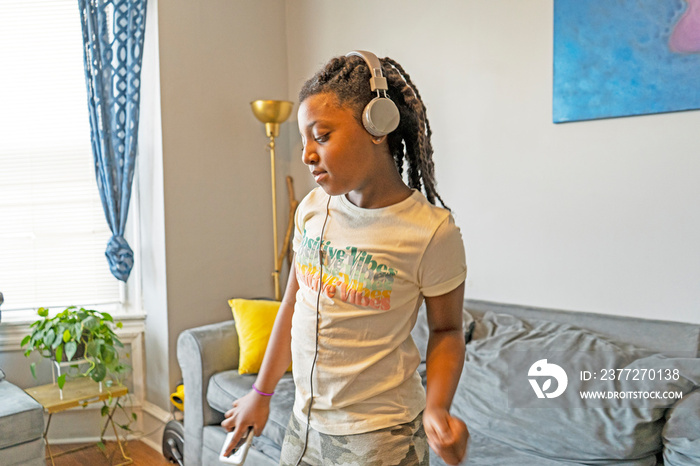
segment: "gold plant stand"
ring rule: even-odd
[[[67,381],[60,393],[55,384],[50,384],[29,388],[24,390],[43,406],[44,410],[48,413],[48,419],[43,435],[49,454],[48,458],[54,466],[54,458],[63,455],[87,448],[92,447],[92,445],[83,446],[62,452],[56,455],[52,454],[47,434],[49,430],[53,414],[72,408],[80,406],[84,407],[91,403],[102,402],[106,407],[108,401],[112,399],[117,400],[128,393],[128,389],[123,385],[103,388],[88,377],[83,377]],[[100,441],[104,444],[104,435],[107,428],[111,424],[124,461],[115,466],[121,466],[132,464],[134,460],[125,453],[124,446],[116,428],[113,418],[117,406],[116,402],[109,412],[100,436]]]

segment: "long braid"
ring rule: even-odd
[[[424,191],[428,201],[435,205],[436,198],[444,208],[449,209],[437,192],[434,173],[433,152],[431,141],[432,132],[427,116],[426,108],[416,87],[401,65],[389,57],[381,59],[383,72],[389,85],[388,94],[400,111],[400,122],[398,128],[388,135],[388,146],[399,173],[403,178],[404,162],[408,163],[407,179],[409,187]],[[333,92],[341,105],[350,104],[354,109],[357,120],[362,124],[362,110],[374,96],[369,87],[370,69],[361,57],[337,57],[330,60],[326,66],[304,84],[299,95],[299,101],[303,102],[309,96],[326,92]]]
[[[426,192],[426,197],[431,203],[435,203],[435,197],[444,207],[449,209],[437,192],[434,172],[433,151],[431,142],[432,130],[427,115],[427,111],[418,89],[412,81],[409,75],[399,63],[387,56],[382,60],[391,66],[383,66],[384,73],[392,80],[396,80],[395,86],[400,89],[405,102],[419,118],[415,119],[417,126],[413,131],[403,134],[405,139],[415,134],[417,140],[415,144],[414,158],[411,159],[417,164],[414,170],[419,172]]]

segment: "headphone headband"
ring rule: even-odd
[[[371,76],[370,81],[371,91],[381,90],[386,91],[388,87],[387,81],[383,74],[380,61],[376,55],[368,51],[356,50],[348,53],[345,57],[354,56],[358,56],[364,59],[370,69]]]

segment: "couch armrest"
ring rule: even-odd
[[[237,368],[239,357],[238,335],[233,320],[213,324],[186,330],[179,335],[177,345],[177,357],[182,373],[185,392],[185,422],[185,462],[188,466],[201,464],[202,452],[202,435],[204,426],[219,423],[222,419],[222,415],[209,407],[206,398],[208,385],[210,377],[216,373]]]

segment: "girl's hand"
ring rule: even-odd
[[[270,408],[270,397],[262,396],[251,390],[249,393],[233,402],[230,410],[225,413],[225,420],[220,424],[225,428],[227,432],[234,431],[234,436],[226,452],[227,456],[233,448],[248,430],[252,425],[255,436],[260,436],[269,416]]]
[[[461,420],[455,417],[451,416],[447,410],[434,408],[426,408],[423,414],[423,422],[429,445],[448,465],[457,465],[465,458],[467,443],[469,437],[469,433],[465,423]]]

